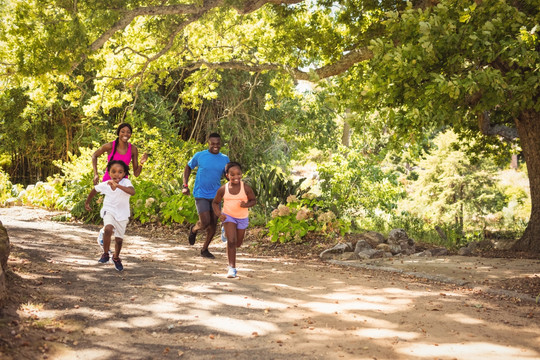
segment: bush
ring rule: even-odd
[[[337,218],[333,212],[323,207],[321,202],[315,199],[314,195],[310,193],[306,193],[299,200],[295,195],[288,196],[286,205],[280,204],[272,213],[272,218],[266,225],[270,237],[272,242],[278,241],[282,243],[292,241],[299,241],[303,238],[310,232],[316,232],[330,236],[339,234],[343,235],[348,232],[350,227],[348,223]]]

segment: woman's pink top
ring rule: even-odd
[[[241,188],[238,194],[234,195],[230,194],[229,189],[229,183],[226,184],[225,189],[225,193],[223,197],[223,208],[222,212],[225,214],[235,218],[240,219],[248,218],[249,214],[248,208],[244,208],[240,206],[242,201],[248,202],[248,198],[244,188],[244,182],[240,181]]]
[[[112,143],[112,148],[110,153],[108,156],[108,162],[112,161],[111,160],[119,160],[123,161],[129,166],[130,163],[132,158],[131,145],[131,143],[128,143],[128,148],[125,154],[119,154],[117,151],[115,154],[114,152],[115,148],[116,143],[114,140]],[[102,181],[106,181],[112,178],[109,176],[108,170],[106,170]],[[111,157],[113,153],[115,158],[111,159]]]

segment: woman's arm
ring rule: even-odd
[[[98,158],[104,153],[106,152],[110,153],[112,149],[112,143],[107,143],[103,145],[97,150],[92,154],[92,163],[94,174],[93,182],[96,186],[99,182],[99,175],[97,167]]]
[[[132,156],[133,170],[133,174],[136,178],[137,177],[139,176],[142,170],[142,165],[146,162],[148,158],[148,154],[144,153],[141,158],[139,162],[138,159],[138,149],[133,144],[132,146]]]

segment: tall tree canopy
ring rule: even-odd
[[[133,107],[140,92],[177,81],[180,73],[185,85],[180,96],[183,106],[197,108],[203,99],[214,99],[223,69],[273,73],[275,90],[285,94],[291,90],[293,80],[312,80],[336,93],[342,107],[355,111],[360,115],[378,110],[380,124],[370,124],[370,128],[390,131],[396,142],[412,143],[436,127],[451,127],[462,135],[478,137],[489,136],[503,148],[507,141],[519,141],[527,164],[533,205],[529,225],[515,249],[540,251],[540,150],[539,49],[540,0],[416,0],[412,1],[372,0],[168,0],[152,1],[96,0],[83,2],[62,0],[1,0],[0,77],[3,90],[23,89],[28,95],[24,102],[46,106],[59,99],[86,117],[109,113],[112,109]]]

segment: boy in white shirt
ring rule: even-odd
[[[107,164],[107,169],[111,179],[103,182],[95,186],[89,194],[85,203],[86,210],[91,211],[90,203],[92,199],[98,192],[105,195],[100,213],[104,223],[103,250],[104,252],[98,262],[103,264],[110,261],[109,250],[113,233],[115,237],[115,250],[113,256],[113,260],[116,270],[123,271],[123,266],[119,257],[120,251],[122,247],[123,239],[130,214],[129,197],[135,194],[135,190],[131,182],[127,177],[129,174],[129,166],[120,160],[112,160]]]

